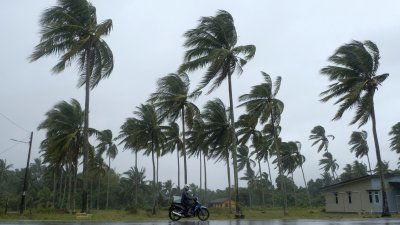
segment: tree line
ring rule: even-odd
[[[320,187],[356,175],[364,175],[363,163],[351,164],[344,172],[351,175],[337,175],[338,164],[328,149],[328,145],[333,136],[325,134],[325,129],[319,125],[312,129],[310,137],[313,146],[319,144],[318,151],[325,150],[321,164],[323,171],[322,178],[307,182],[303,169],[305,158],[301,152],[301,143],[294,140],[285,140],[282,136],[281,116],[284,111],[284,102],[278,98],[282,78],[278,76],[274,79],[267,73],[261,71],[262,83],[255,85],[238,99],[239,105],[234,105],[232,82],[235,74],[243,74],[245,65],[256,55],[255,45],[238,45],[238,37],[233,18],[229,12],[220,9],[214,16],[201,17],[196,27],[184,33],[184,58],[177,70],[157,80],[156,89],[143,104],[137,106],[133,114],[122,124],[118,135],[113,135],[110,130],[99,131],[89,125],[90,92],[104,79],[111,75],[114,65],[112,50],[103,38],[111,33],[113,20],[98,22],[95,7],[87,0],[58,0],[56,5],[44,11],[40,20],[41,38],[30,58],[32,62],[46,56],[55,55],[60,60],[51,70],[55,73],[61,73],[68,65],[76,64],[79,70],[78,87],[85,86],[85,100],[83,108],[77,100],[61,101],[46,113],[46,118],[37,129],[46,131],[46,137],[41,144],[42,159],[48,176],[52,177],[49,187],[52,207],[66,208],[73,213],[78,203],[82,212],[89,212],[93,206],[94,187],[98,188],[98,194],[105,190],[105,206],[97,206],[107,209],[116,202],[115,189],[110,193],[111,185],[129,188],[129,203],[112,207],[132,206],[133,210],[147,205],[154,215],[157,209],[165,205],[160,195],[166,186],[171,187],[164,197],[178,193],[182,184],[187,184],[188,170],[187,157],[197,157],[201,166],[199,192],[206,202],[212,197],[222,192],[236,201],[235,214],[241,216],[243,205],[282,206],[284,215],[288,214],[288,205],[303,204],[296,195],[303,196],[309,206],[321,203]],[[331,64],[321,69],[321,74],[328,77],[331,83],[326,91],[321,93],[321,102],[335,100],[339,108],[333,119],[338,121],[347,110],[355,109],[355,115],[351,123],[362,126],[371,120],[377,160],[377,172],[380,176],[383,196],[383,215],[388,213],[383,177],[385,170],[378,143],[374,105],[374,95],[389,74],[377,74],[380,56],[377,46],[371,41],[353,41],[339,47],[328,60]],[[209,160],[225,162],[227,172],[227,189],[221,192],[209,190],[207,180],[207,164]],[[168,153],[177,153],[178,184],[174,188],[170,181],[161,182],[158,176],[160,159]],[[118,153],[118,145],[133,152],[135,156],[134,166],[122,176],[111,170],[111,161]],[[228,105],[218,98],[211,99],[201,108],[194,101],[203,93],[210,94],[223,83],[227,81],[229,101]],[[353,133],[350,144],[357,157],[369,156],[365,131]],[[138,168],[138,153],[152,158],[152,181],[145,181],[144,168]],[[400,123],[393,126],[391,144],[393,149],[400,153]],[[292,180],[295,169],[301,169],[305,188],[298,188]],[[199,70],[203,72],[203,77],[196,87],[191,87],[190,74]],[[271,163],[279,171],[274,185],[271,175]],[[245,113],[236,118],[234,113],[237,107],[245,109]],[[239,187],[239,179],[247,181],[247,188]],[[180,179],[181,158],[183,158],[183,183]],[[269,172],[260,169],[265,162]],[[145,203],[140,199],[144,196],[149,197]],[[233,169],[233,182],[231,178],[231,165]],[[372,172],[370,164],[366,171]],[[126,196],[121,192],[117,197]],[[82,172],[77,171],[82,164]]]

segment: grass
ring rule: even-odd
[[[136,215],[123,210],[93,210],[92,215],[90,218],[77,219],[75,215],[71,215],[67,213],[57,212],[33,211],[22,217],[15,213],[11,213],[7,215],[0,215],[0,220],[37,220],[60,221],[91,220],[89,221],[133,221],[168,220],[168,211],[164,209],[165,210],[159,210],[156,215],[152,215],[147,211],[139,211]],[[311,209],[305,208],[289,208],[289,215],[284,217],[281,208],[270,208],[263,210],[259,208],[247,208],[243,210],[246,219],[339,219],[350,218],[354,219],[365,218],[376,218],[380,216],[377,214],[345,214],[323,213],[321,208],[315,208]],[[229,210],[225,209],[216,209],[210,208],[210,220],[225,220],[234,219],[234,215],[229,213]],[[397,214],[392,217],[400,218]]]

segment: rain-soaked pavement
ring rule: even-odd
[[[367,219],[349,220],[344,219],[340,220],[243,220],[221,221],[208,221],[204,222],[198,221],[184,221],[186,220],[175,222],[166,221],[148,222],[27,222],[29,221],[21,222],[0,222],[1,225],[379,225],[396,225],[400,224],[400,219]]]

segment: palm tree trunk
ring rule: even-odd
[[[200,150],[200,156],[199,154],[200,161],[199,165],[200,163],[200,178],[199,191],[199,195],[201,194],[202,190],[202,155]]]
[[[61,207],[59,208],[64,208],[65,199],[67,186],[67,181],[68,177],[67,172],[68,169],[66,169],[64,183],[62,198],[61,203]]]
[[[372,176],[372,171],[369,157],[369,153],[367,153],[367,156],[366,154],[369,168],[369,172]]]
[[[382,216],[390,216],[390,214],[388,206],[386,190],[384,179],[383,165],[380,152],[380,148],[379,146],[377,133],[376,126],[376,119],[375,114],[374,105],[372,105],[371,116],[372,122],[372,126],[374,141],[376,153],[378,164],[380,178],[380,182],[382,195],[383,202],[382,200]]]
[[[56,178],[56,169],[54,169],[53,174],[53,191],[52,202],[52,206],[53,210],[55,208],[56,194],[57,185]]]
[[[181,111],[182,123],[182,143],[183,147],[182,148],[184,159],[184,180],[185,184],[188,184],[187,175],[187,160],[186,156],[185,135],[185,116],[184,111],[185,113],[185,109],[183,106]]]
[[[312,207],[311,199],[307,183],[305,178],[304,169],[303,171],[303,166],[301,163],[300,166],[302,173],[303,179],[307,194],[309,203],[309,207]]]
[[[207,174],[206,163],[206,159],[205,155],[203,155],[204,157],[204,162],[203,160],[204,166],[204,204],[207,204]]]
[[[180,183],[180,160],[179,153],[179,149],[175,150],[177,151],[177,160],[178,174],[178,189],[179,191],[181,186]]]
[[[68,212],[71,213],[72,213],[71,208],[72,203],[71,199],[72,183],[72,163],[71,163],[68,168],[68,197],[67,199],[68,203],[67,208],[68,206]]]
[[[160,192],[159,187],[159,155],[157,152],[156,158],[157,156],[156,161],[157,159],[156,174],[156,189],[157,199],[159,195],[159,190]],[[158,209],[158,201],[156,201],[156,206]]]
[[[252,200],[251,189],[251,185],[249,181],[248,185],[248,189],[249,199],[249,207],[252,208]]]
[[[97,207],[96,207],[98,211],[100,208],[100,201],[101,185],[101,177],[99,174],[98,179],[98,188],[97,199],[96,203]]]
[[[135,207],[137,210],[138,204],[138,181],[137,181],[135,185]],[[135,151],[135,169],[138,170],[137,163],[137,151]]]
[[[62,195],[63,179],[63,169],[61,166],[60,171],[60,175],[59,188],[58,203],[59,208],[62,208]]]
[[[272,112],[271,115],[271,120],[272,128],[274,139],[274,143],[276,150],[277,157],[278,161],[278,171],[279,175],[282,180],[281,182],[281,186],[283,198],[283,212],[284,216],[287,216],[288,214],[287,199],[286,187],[285,180],[283,176],[282,166],[282,162],[280,149],[278,145],[278,139],[276,131],[275,123],[274,112]]]
[[[156,185],[155,187],[156,183],[156,172],[155,163],[154,154],[154,150],[152,150],[152,157],[153,173],[153,200],[152,215],[155,215],[156,213]]]
[[[91,178],[90,181],[90,203],[88,209],[89,212],[93,207],[93,178]]]
[[[235,203],[236,209],[235,210],[236,216],[241,216],[242,214],[241,210],[239,206],[239,185],[238,178],[237,157],[237,143],[236,136],[234,133],[234,136],[232,140],[232,151],[233,167],[234,177],[235,195],[235,199],[236,205]],[[231,74],[229,70],[228,72],[228,79],[229,93],[230,109],[229,107],[230,115],[231,125],[234,130],[235,124],[234,111],[233,98],[232,93],[232,89]]]
[[[226,160],[227,160],[226,164],[227,162],[227,170],[228,182],[228,186],[229,202],[229,209],[230,213],[232,213],[231,200],[232,200],[231,193],[231,181],[230,170],[229,153]],[[237,201],[236,204],[238,204]]]
[[[265,208],[265,202],[264,187],[264,183],[262,177],[262,173],[260,160],[258,160],[259,169],[260,179],[261,184],[262,198],[262,208]]]
[[[108,210],[109,204],[109,181],[110,167],[111,161],[110,157],[108,157],[109,159],[108,167],[107,176],[107,184],[106,199],[106,210]]]
[[[82,201],[82,207],[81,211],[89,213],[88,206],[88,200],[89,202],[88,195],[88,165],[89,141],[89,112],[90,90],[90,79],[92,75],[93,67],[93,52],[91,48],[91,44],[89,42],[89,47],[86,51],[86,59],[85,64],[86,62],[85,81],[85,100],[84,121],[84,125],[83,134],[84,138],[83,161],[83,178]]]
[[[269,174],[268,174],[272,187],[274,187],[273,185],[271,172],[269,160],[267,157],[266,162],[267,160],[268,170]],[[273,188],[271,191],[272,197],[271,195],[272,199],[272,207],[275,207],[275,194]]]
[[[294,180],[294,176],[292,172],[291,175],[291,176],[293,184],[294,184],[293,187],[294,202],[294,206],[297,207],[297,197],[296,193],[297,189],[296,191],[296,186]]]
[[[78,159],[76,156],[75,160],[74,171],[74,184],[73,189],[74,187],[73,194],[73,213],[77,212],[76,211],[76,201],[77,185],[77,181],[78,165]]]

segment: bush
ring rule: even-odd
[[[126,211],[131,214],[137,214],[138,212],[138,208],[137,210],[136,206],[135,206],[130,205],[126,207]]]

